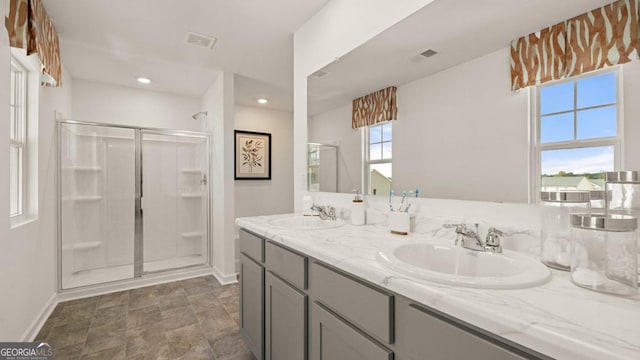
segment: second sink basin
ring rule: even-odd
[[[381,263],[397,271],[410,276],[426,280],[452,285],[478,288],[507,289],[522,288],[536,286],[546,282],[550,275],[549,269],[540,262],[527,256],[511,251],[506,250],[501,254],[468,250],[461,247],[426,243],[417,243],[399,246],[391,251],[382,251],[378,253],[378,258]]]
[[[269,220],[269,224],[275,227],[294,230],[318,230],[339,227],[345,224],[344,220],[340,219],[334,221],[326,220],[322,220],[316,216],[308,216],[296,215],[298,216],[293,216]]]

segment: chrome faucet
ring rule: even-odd
[[[482,241],[479,232],[479,224],[475,224],[475,231],[467,228],[466,224],[446,224],[442,226],[446,228],[455,228],[456,238],[455,245],[471,250],[478,251],[483,251],[497,253],[502,253],[502,248],[500,242],[500,237],[505,235],[503,232],[493,227],[490,228],[486,236],[485,242]]]
[[[336,210],[334,207],[328,205],[324,206],[314,204],[311,206],[311,210],[316,211],[318,212],[320,219],[324,220],[337,221]]]

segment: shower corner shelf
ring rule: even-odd
[[[62,198],[63,201],[88,202],[93,202],[102,200],[103,197],[99,195],[94,195],[96,196],[75,196]]]
[[[182,168],[181,171],[182,173],[189,174],[199,174],[204,172],[204,170],[199,168]]]
[[[65,168],[65,170],[70,170],[78,172],[98,172],[102,171],[102,167],[96,166],[73,166],[71,167]]]
[[[192,199],[201,198],[206,194],[194,192],[184,192],[186,193],[181,193],[181,197],[185,198],[186,199]]]
[[[84,242],[73,244],[73,250],[88,250],[95,249],[100,247],[101,243],[100,241],[92,241],[90,242]]]
[[[200,238],[202,237],[202,233],[198,232],[183,232],[182,234],[181,232],[181,237],[185,239],[195,239]]]

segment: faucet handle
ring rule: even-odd
[[[328,213],[330,220],[334,221],[337,220],[336,211],[335,207],[331,206],[329,206],[329,213]]]
[[[501,253],[502,249],[500,241],[500,237],[505,235],[504,231],[499,230],[492,226],[488,231],[485,241],[485,249],[491,251]]]

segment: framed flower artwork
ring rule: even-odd
[[[235,180],[267,180],[271,179],[271,134],[265,133],[235,130],[235,152]]]

